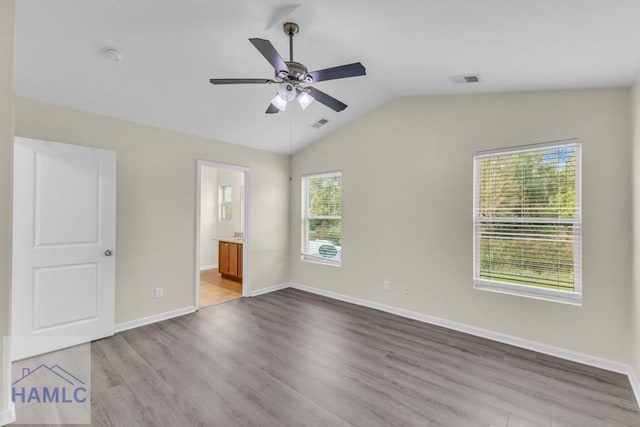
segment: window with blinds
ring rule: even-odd
[[[474,158],[474,287],[579,304],[581,300],[581,144],[579,139],[570,140],[476,153]]]
[[[342,177],[341,172],[331,172],[304,176],[302,180],[303,206],[302,258],[305,260],[336,265],[341,265],[342,247],[341,241],[342,233]]]

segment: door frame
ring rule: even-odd
[[[199,310],[200,290],[200,259],[201,203],[201,184],[202,168],[207,167],[237,171],[244,174],[244,196],[242,202],[244,204],[243,231],[243,267],[242,290],[242,297],[246,297],[250,296],[251,283],[250,244],[250,217],[251,169],[247,167],[204,160],[197,160],[196,189],[196,204],[195,208],[196,218],[195,237],[194,294],[194,303],[197,311]]]

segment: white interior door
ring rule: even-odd
[[[114,334],[115,241],[116,154],[112,151],[15,137],[14,164],[12,323],[12,338],[12,359],[16,360]],[[47,337],[66,337],[55,341]]]

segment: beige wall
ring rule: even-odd
[[[15,2],[11,0],[0,0],[0,419],[9,406],[10,394],[10,364],[7,355],[8,349],[3,346],[2,337],[9,336],[11,273],[11,226],[13,138],[14,130],[13,91],[14,78],[13,74],[14,52],[14,14]]]
[[[631,312],[631,363],[640,378],[640,74],[633,83],[631,90],[631,122],[632,136],[631,143],[632,151],[631,156],[633,177],[632,178],[632,221],[633,231],[632,252],[633,277],[632,281]]]
[[[192,305],[194,301],[195,240],[196,160],[199,159],[249,167],[252,175],[250,232],[251,286],[253,290],[285,282],[288,274],[288,157],[89,113],[21,98],[16,98],[16,135],[115,150],[117,154],[117,223],[116,324]],[[153,299],[153,289],[164,286],[164,299]]]
[[[366,299],[551,345],[623,362],[629,361],[630,311],[630,166],[629,89],[596,90],[416,97],[400,97],[322,141],[296,154],[293,160],[294,184],[291,196],[291,278],[293,282]],[[563,139],[579,136],[583,141],[583,307],[574,306],[472,289],[472,160],[474,151]],[[329,170],[343,170],[343,266],[335,267],[300,262],[300,175]],[[391,290],[383,291],[383,280],[391,280]]]

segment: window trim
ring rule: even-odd
[[[582,142],[580,138],[572,138],[570,139],[474,152],[473,184],[473,275],[474,289],[496,292],[580,306],[582,305],[582,168]],[[507,155],[535,151],[539,151],[568,146],[573,146],[576,150],[576,201],[577,211],[575,220],[561,219],[555,219],[549,222],[569,222],[577,225],[574,229],[574,255],[574,291],[565,291],[485,279],[479,277],[481,259],[480,254],[480,247],[479,228],[483,222],[478,220],[477,214],[479,210],[479,192],[481,168],[479,163],[482,159],[499,155]]]
[[[301,176],[302,206],[301,212],[302,216],[301,220],[302,224],[301,231],[301,260],[307,262],[331,266],[340,267],[343,259],[342,244],[341,245],[341,254],[340,261],[304,253],[305,241],[308,240],[309,226],[309,219],[338,219],[342,222],[343,216],[316,216],[310,217],[308,214],[309,209],[308,194],[306,183],[306,179],[311,178],[320,178],[325,177],[340,176],[341,182],[343,181],[343,175],[341,170],[333,170],[322,172],[305,174]],[[341,242],[342,240],[342,233],[341,235]]]
[[[220,200],[219,209],[219,221],[231,221],[233,213],[233,186],[229,185],[219,185],[219,196]],[[230,199],[232,200],[226,201],[225,198],[225,188],[230,188]],[[231,207],[231,213],[229,217],[226,217],[225,210],[226,205]]]

